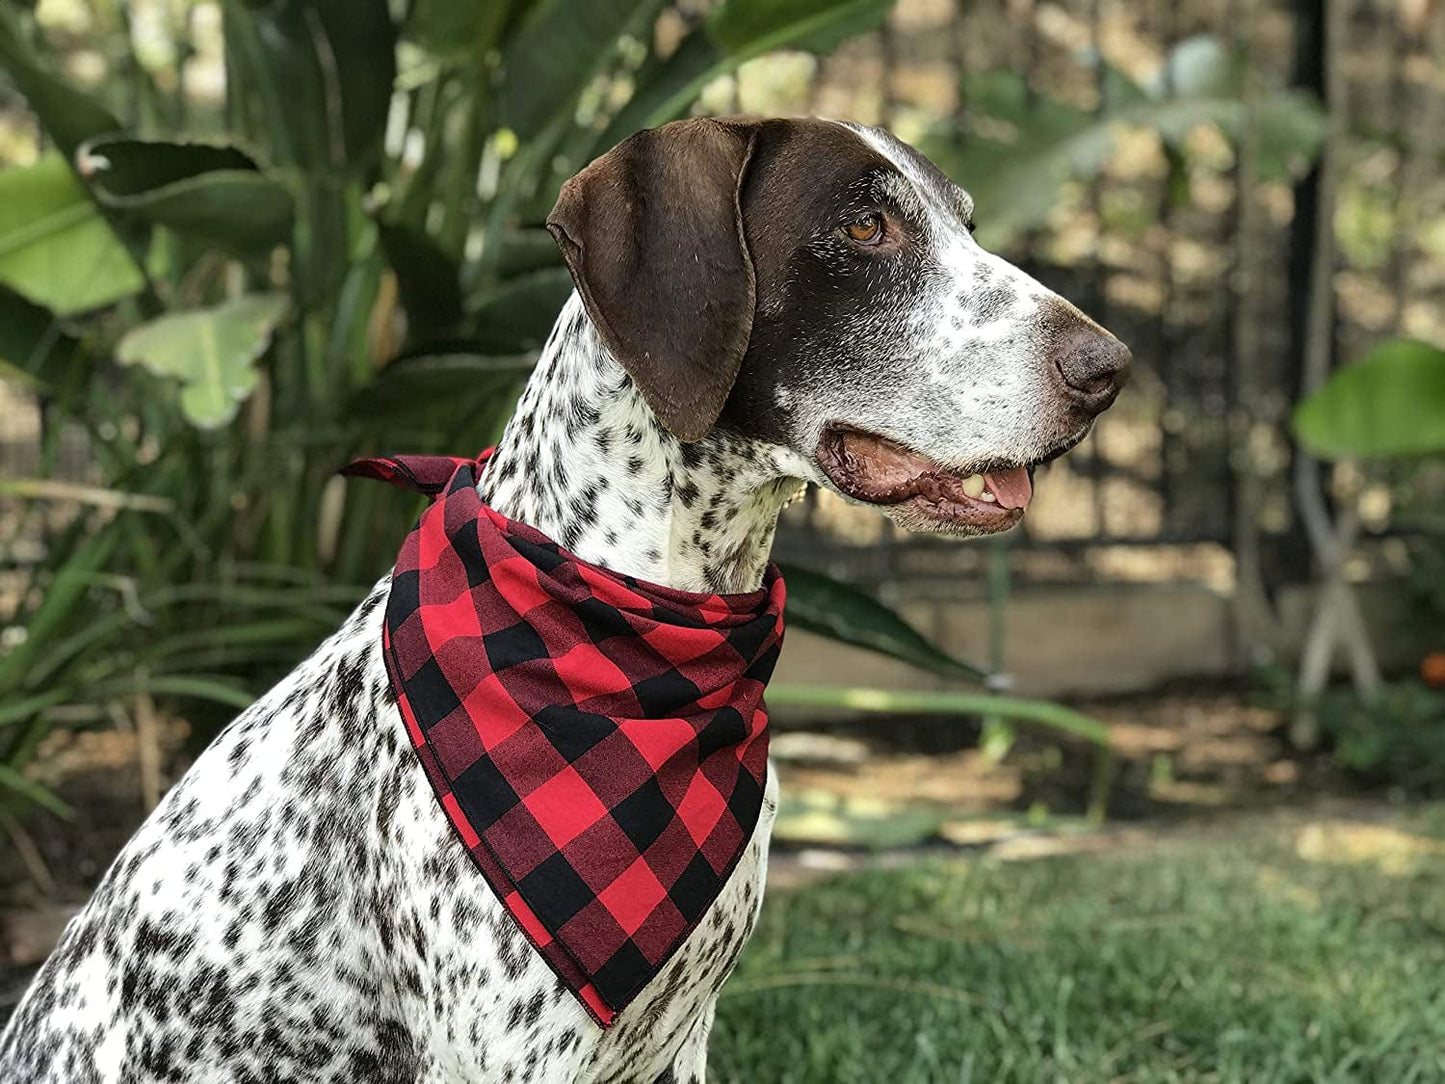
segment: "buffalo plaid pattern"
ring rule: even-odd
[[[434,498],[400,549],[384,621],[384,656],[403,722],[445,813],[487,881],[538,951],[604,1028],[666,963],[716,898],[743,853],[758,820],[765,784],[767,736],[763,693],[782,643],[784,586],[776,566],[770,566],[759,591],[733,596],[684,592],[622,576],[580,560],[534,529],[506,519],[481,501],[476,484],[489,452],[474,461],[441,456],[361,459],[342,473],[384,479]]]

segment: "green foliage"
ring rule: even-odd
[[[787,617],[791,625],[846,643],[880,652],[923,669],[948,676],[977,682],[987,676],[985,671],[940,650],[895,612],[859,589],[824,575],[802,568],[789,566],[784,569],[788,592]]]
[[[20,774],[56,718],[107,720],[140,693],[185,701],[186,716],[203,726],[235,711],[335,626],[393,556],[416,500],[380,486],[341,487],[333,472],[355,455],[388,447],[422,452],[480,448],[495,439],[571,285],[542,221],[560,182],[630,130],[685,114],[705,82],[770,48],[827,49],[882,20],[892,0],[724,0],[670,57],[653,52],[658,0],[416,2],[402,21],[388,0],[223,0],[228,82],[224,126],[184,103],[156,100],[144,131],[126,131],[117,119],[124,81],[107,83],[107,102],[64,81],[31,14],[0,7],[0,64],[59,153],[0,175],[0,376],[44,393],[47,413],[39,478],[6,480],[6,498],[27,500],[20,528],[43,532],[45,558],[32,571],[16,621],[21,638],[0,663],[0,790],[58,808]],[[85,434],[93,467],[81,500],[46,480],[68,433]],[[908,649],[917,661],[968,672],[916,641]],[[41,502],[69,494],[69,517],[40,517]],[[795,605],[808,609],[812,580],[795,590]],[[882,641],[907,640],[895,625]]]
[[[254,161],[234,147],[181,144],[109,136],[83,145],[79,158],[99,206],[148,226],[163,226],[236,254],[265,253],[290,238],[294,217],[294,200],[282,183],[263,175]]]
[[[1021,73],[1003,70],[965,76],[961,88],[968,128],[940,125],[920,147],[971,193],[979,210],[979,241],[987,247],[1004,248],[1024,231],[1044,223],[1068,181],[1098,175],[1113,152],[1118,131],[1138,127],[1155,131],[1169,149],[1176,151],[1194,128],[1210,124],[1236,140],[1250,123],[1257,130],[1261,177],[1285,177],[1298,172],[1318,154],[1326,124],[1317,102],[1297,92],[1274,92],[1248,107],[1241,97],[1242,66],[1210,36],[1184,40],[1172,50],[1160,78],[1142,86],[1106,64],[1103,69],[1103,104],[1093,112],[1032,91]]]
[[[1405,681],[1388,685],[1367,701],[1348,689],[1330,691],[1323,696],[1314,709],[1322,732],[1329,738],[1332,756],[1341,766],[1374,782],[1396,784],[1413,790],[1439,794],[1445,787],[1445,695],[1417,681]]]
[[[240,402],[250,396],[258,379],[253,363],[264,353],[278,324],[287,312],[289,300],[281,294],[253,294],[210,308],[160,317],[128,332],[117,345],[116,358],[123,364],[140,364],[161,375],[177,378],[182,383],[181,408],[188,421],[206,429],[224,425],[235,416]]]
[[[1294,408],[1293,425],[1296,436],[1310,453],[1323,458],[1387,459],[1445,454],[1445,350],[1415,340],[1394,340],[1383,343],[1360,360],[1337,371],[1325,385]]]
[[[39,120],[47,135],[66,158],[72,158],[82,143],[97,136],[121,130],[122,126],[111,111],[102,104],[57,78],[39,58],[19,25],[21,19],[9,5],[0,8],[0,66],[13,82]]]
[[[100,308],[141,291],[146,281],[125,247],[62,159],[49,155],[31,167],[0,172],[0,281],[35,303],[52,309],[58,316],[76,315]]]

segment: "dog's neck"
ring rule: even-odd
[[[540,530],[583,559],[626,575],[684,590],[728,593],[755,590],[762,581],[779,511],[802,485],[786,471],[777,448],[717,430],[695,444],[683,444],[660,426],[625,372],[601,344],[575,292],[563,311],[478,487],[482,497],[498,512]]]

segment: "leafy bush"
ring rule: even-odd
[[[1316,717],[1331,746],[1334,759],[1345,768],[1372,782],[1397,784],[1412,790],[1438,794],[1445,788],[1445,695],[1414,680],[1387,685],[1366,701],[1350,690],[1336,690],[1325,694],[1316,705]]]
[[[221,721],[329,631],[390,560],[415,504],[383,486],[342,487],[333,472],[362,451],[478,449],[495,438],[571,284],[542,222],[560,181],[633,129],[685,113],[704,84],[765,49],[827,49],[882,22],[892,0],[724,0],[665,56],[653,44],[661,0],[417,1],[401,21],[386,0],[227,0],[223,8],[228,92],[224,117],[209,116],[151,86],[146,130],[126,130],[113,107],[60,79],[40,31],[23,11],[0,6],[0,65],[24,97],[53,149],[33,165],[0,174],[0,375],[33,390],[45,411],[39,472],[4,482],[4,495],[26,501],[18,530],[42,536],[44,557],[26,573],[0,671],[0,787],[38,795],[19,774],[54,721],[106,720],[141,696],[190,698],[189,718]],[[55,465],[81,435],[89,464],[84,486],[55,480]],[[44,515],[55,498],[73,515]]]

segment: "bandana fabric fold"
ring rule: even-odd
[[[733,595],[684,592],[623,576],[578,559],[536,530],[503,517],[480,500],[476,483],[490,452],[475,460],[422,456],[359,460],[342,473],[382,479],[434,498],[408,536],[396,561],[384,623],[383,654],[404,725],[446,815],[490,886],[541,955],[604,1028],[660,970],[714,902],[747,846],[759,817],[767,768],[767,717],[762,695],[777,658],[783,631],[784,584],[772,564],[759,591]]]

